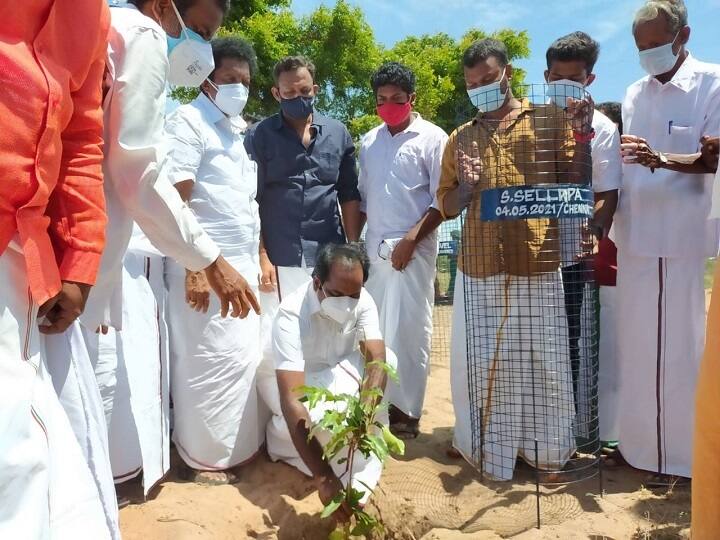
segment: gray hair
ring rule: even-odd
[[[677,33],[688,24],[688,16],[687,9],[683,0],[648,0],[637,12],[633,24],[633,33],[639,24],[653,20],[662,14],[668,22],[669,28],[672,33]]]

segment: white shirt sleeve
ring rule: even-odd
[[[163,163],[161,148],[164,136],[165,92],[167,65],[165,36],[146,28],[138,28],[122,37],[125,43],[110,49],[109,61],[113,64],[114,78],[106,114],[108,136],[106,142],[106,176],[128,212],[158,249],[188,269],[197,271],[207,267],[220,255],[220,250],[199,225],[195,217],[161,169]]]
[[[175,111],[168,119],[166,127],[167,137],[167,152],[164,171],[170,182],[174,185],[180,182],[190,180],[195,181],[198,173],[204,152],[203,138],[197,126],[193,126],[193,122],[184,114],[182,108]]]
[[[433,198],[431,207],[439,211],[437,196],[442,170],[442,160],[446,145],[449,137],[446,133],[438,131],[438,136],[433,146],[429,150],[427,157],[427,165],[429,173],[430,185],[431,194]]]
[[[602,128],[597,131],[595,139],[592,146],[592,184],[594,193],[600,193],[620,189],[622,186],[622,173],[621,144],[619,131],[614,125],[610,126],[603,123]]]
[[[272,337],[272,344],[276,370],[299,372],[305,371],[305,361],[302,347],[300,327],[300,318],[290,312],[285,311],[281,308],[278,313],[273,324]]]
[[[371,295],[363,287],[357,308],[357,324],[358,338],[361,340],[383,340],[383,336],[380,327],[378,309]]]

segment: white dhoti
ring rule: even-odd
[[[93,476],[51,382],[37,327],[37,308],[30,299],[24,258],[12,243],[0,256],[0,396],[0,538],[67,539],[83,537],[103,539],[111,537],[110,529]]]
[[[174,426],[173,439],[183,460],[192,468],[205,471],[223,470],[240,465],[254,457],[261,448],[265,439],[265,415],[259,405],[256,384],[257,370],[261,360],[260,316],[251,311],[246,319],[221,318],[219,299],[212,295],[208,314],[197,313],[188,306],[185,300],[185,276],[175,271],[168,276],[169,286],[168,311],[173,357],[171,361],[171,389],[174,406]]]
[[[601,441],[617,441],[619,437],[619,430],[620,410],[618,405],[619,397],[619,373],[620,369],[616,333],[617,322],[616,293],[616,287],[612,286],[599,286],[600,308],[599,361],[598,388],[599,400],[599,436]]]
[[[84,337],[84,329],[76,320],[63,334],[44,336],[49,373],[63,408],[66,413],[97,486],[109,526],[115,538],[120,538],[118,509],[109,454],[108,431],[102,398]]]
[[[694,418],[694,400],[698,373],[704,346],[705,325],[704,258],[657,258],[632,256],[619,248],[618,255],[617,296],[618,360],[620,368],[620,449],[627,462],[635,468],[666,474],[690,477]]]
[[[169,471],[169,376],[165,349],[167,345],[166,330],[160,302],[164,302],[163,266],[160,256],[147,257],[140,253],[128,252],[124,261],[122,295],[122,331],[111,329],[107,335],[97,334],[89,329],[84,329],[85,340],[91,357],[95,365],[95,371],[103,400],[109,432],[110,459],[115,483],[122,483],[142,473],[145,495]],[[150,279],[159,281],[157,294],[151,286]]]
[[[344,393],[357,395],[359,391],[358,381],[363,377],[365,360],[358,352],[351,357],[343,360],[331,367],[305,372],[305,385],[324,388],[336,394]],[[270,458],[274,461],[283,461],[293,466],[308,476],[313,475],[301,458],[293,443],[285,420],[280,409],[279,393],[276,385],[269,403],[274,415],[267,428],[267,448]],[[366,458],[357,450],[353,460],[353,488],[366,493],[361,502],[366,503],[372,493],[367,491],[376,487],[381,477],[383,465],[381,461],[374,456]],[[347,458],[350,454],[341,452],[330,464],[338,479],[347,487],[349,476],[346,462],[338,463],[342,458]],[[308,412],[312,422],[319,422],[327,410],[335,405],[322,402]],[[322,446],[330,441],[331,434],[325,431],[319,431],[316,436]],[[388,349],[386,355],[386,360],[392,367],[397,367],[397,359],[394,353]],[[388,420],[385,412],[379,420],[384,423]]]
[[[386,345],[397,354],[399,382],[389,381],[386,394],[388,402],[410,417],[417,419],[421,418],[430,364],[430,351],[433,323],[434,280],[436,271],[437,242],[434,236],[418,246],[413,259],[403,272],[395,271],[390,260],[377,259],[372,264],[366,287],[379,309],[380,325]]]
[[[499,480],[511,480],[518,455],[534,466],[547,470],[561,470],[574,451],[573,421],[575,412],[564,296],[560,273],[531,277],[498,275],[483,279],[470,278],[458,271],[455,289],[451,351],[451,389],[456,418],[453,446],[471,463],[481,468],[484,474]],[[538,443],[538,456],[534,455],[536,439]]]

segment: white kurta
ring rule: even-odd
[[[413,418],[420,418],[422,410],[429,371],[435,270],[438,246],[436,231],[421,241],[414,254],[414,258],[403,272],[394,271],[390,259],[393,248],[421,219],[430,208],[437,208],[436,195],[440,177],[442,157],[448,137],[442,129],[414,114],[414,119],[406,130],[393,136],[384,124],[372,130],[361,141],[359,187],[362,197],[361,210],[367,214],[366,244],[372,265],[367,287],[380,309],[380,324],[387,346],[398,355],[399,383],[389,383],[386,396],[392,404]]]
[[[162,167],[165,158],[163,154],[167,72],[168,68],[166,35],[160,26],[133,6],[111,9],[112,20],[109,36],[107,71],[110,85],[103,104],[105,139],[104,183],[108,218],[106,246],[96,284],[92,289],[82,320],[89,329],[105,324],[120,329],[122,322],[122,263],[130,241],[134,220],[157,247],[166,255],[180,261],[183,266],[195,270],[204,269],[220,255],[219,249],[199,225],[192,213],[169,181]]]
[[[169,267],[169,316],[173,354],[171,379],[174,408],[174,426],[173,439],[187,465],[200,470],[224,470],[241,464],[252,458],[264,444],[265,418],[258,401],[256,377],[261,358],[260,317],[252,311],[244,320],[220,317],[220,303],[213,295],[208,314],[194,312],[185,302],[185,269],[172,262]],[[168,147],[167,166],[168,176],[173,184],[189,180],[193,182],[192,194],[188,203],[202,227],[222,250],[224,256],[258,293],[260,220],[255,200],[257,189],[257,168],[247,155],[243,143],[241,118],[227,118],[206,95],[201,95],[191,103],[180,107],[167,119]]]
[[[560,273],[533,277],[498,275],[483,279],[470,278],[458,271],[454,299],[451,350],[451,390],[456,419],[453,444],[469,463],[480,468],[485,475],[496,480],[511,480],[517,456],[521,457],[532,466],[536,465],[535,438],[538,442],[537,463],[541,469],[561,470],[575,449],[573,426],[575,411],[563,292]],[[466,328],[468,322],[473,326],[472,338],[468,339]],[[469,297],[474,307],[466,309]],[[541,321],[534,326],[531,321]],[[472,366],[473,376],[468,375]],[[500,301],[505,296],[506,304]]]
[[[77,538],[80,530],[90,538],[106,539],[111,537],[96,485],[64,411],[59,402],[48,373],[37,328],[37,306],[30,304],[24,259],[15,244],[11,244],[0,257],[0,487],[0,538],[64,539]]]
[[[280,307],[273,329],[273,349],[275,357],[275,366],[278,371],[305,372],[305,384],[326,388],[334,392],[357,393],[364,368],[364,358],[359,354],[358,339],[372,340],[381,339],[377,308],[369,293],[363,289],[352,320],[342,327],[334,321],[322,315],[318,295],[311,284],[285,298]],[[311,474],[294,447],[285,419],[275,411],[280,408],[279,396],[275,390],[275,404],[270,406],[276,414],[268,427],[267,438],[269,455],[274,461],[282,460],[294,466],[307,475]],[[367,488],[373,489],[379,481],[382,471],[382,464],[374,455],[366,459],[358,450],[353,461],[354,488],[364,492],[363,503],[372,495]],[[330,464],[339,479],[347,485],[346,464],[340,464],[335,460]],[[318,420],[322,415],[328,404],[320,404],[309,412],[312,420]],[[393,366],[397,365],[395,356],[389,350],[386,361]],[[317,438],[321,444],[329,440],[329,433],[320,433]]]
[[[618,250],[618,347],[621,370],[620,393],[620,449],[630,465],[646,470],[689,477],[691,473],[693,407],[697,374],[704,343],[705,312],[703,274],[705,258],[717,255],[719,222],[708,218],[712,199],[712,175],[686,175],[662,169],[653,172],[639,165],[625,164],[622,190],[615,226]],[[664,85],[648,76],[629,87],[623,106],[625,133],[645,138],[651,147],[659,151],[688,154],[698,151],[700,136],[716,133],[720,122],[720,66],[699,62],[689,55],[672,80]]]

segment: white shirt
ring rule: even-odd
[[[373,129],[362,137],[359,161],[360,165],[359,188],[362,197],[361,210],[367,214],[366,246],[371,260],[377,260],[379,247],[382,241],[402,238],[416,225],[429,208],[437,208],[437,193],[441,172],[442,157],[448,136],[441,128],[425,120],[415,112],[414,119],[407,129],[392,137],[385,124]],[[429,242],[437,243],[436,233]]]
[[[663,169],[652,172],[647,167],[626,163],[623,167],[623,185],[616,222],[617,246],[637,256],[656,257],[703,257],[716,255],[719,241],[718,220],[708,220],[711,203],[713,175],[683,174]],[[644,78],[629,87],[623,105],[624,133],[645,138],[653,149],[669,153],[690,154],[700,151],[699,139],[704,135],[717,135],[720,122],[720,66],[701,62],[689,55],[671,81],[663,85],[653,77]]]
[[[166,129],[168,136],[167,174],[172,184],[188,180],[194,181],[189,205],[203,228],[220,248],[223,254],[250,283],[256,282],[259,269],[259,255],[260,223],[258,205],[255,200],[257,191],[257,166],[249,157],[243,145],[243,132],[246,125],[240,117],[229,118],[202,92],[192,103],[179,107],[168,119]],[[174,268],[184,274],[184,268],[174,263]]]
[[[132,6],[111,9],[107,66],[110,86],[103,103],[105,152],[104,169],[106,203],[109,221],[106,230],[106,245],[97,281],[91,292],[82,321],[90,329],[105,324],[120,329],[122,317],[122,261],[129,244],[134,219],[156,247],[191,270],[200,270],[212,263],[220,254],[219,249],[204,231],[162,171],[166,96],[165,91],[168,67],[166,34],[160,26]]]
[[[592,190],[596,193],[618,190],[622,187],[621,137],[616,125],[602,112],[595,110],[593,115],[592,126],[596,133],[590,144],[591,148],[592,170]],[[582,253],[582,235],[580,222],[573,220],[560,220],[561,247],[563,267],[579,264]]]
[[[326,368],[332,368],[358,351],[360,340],[382,340],[377,307],[370,294],[363,288],[352,320],[343,327],[322,313],[320,301],[312,283],[306,288],[302,288],[285,298],[280,305],[273,327],[273,346],[276,370],[300,372],[309,371],[319,371]]]

